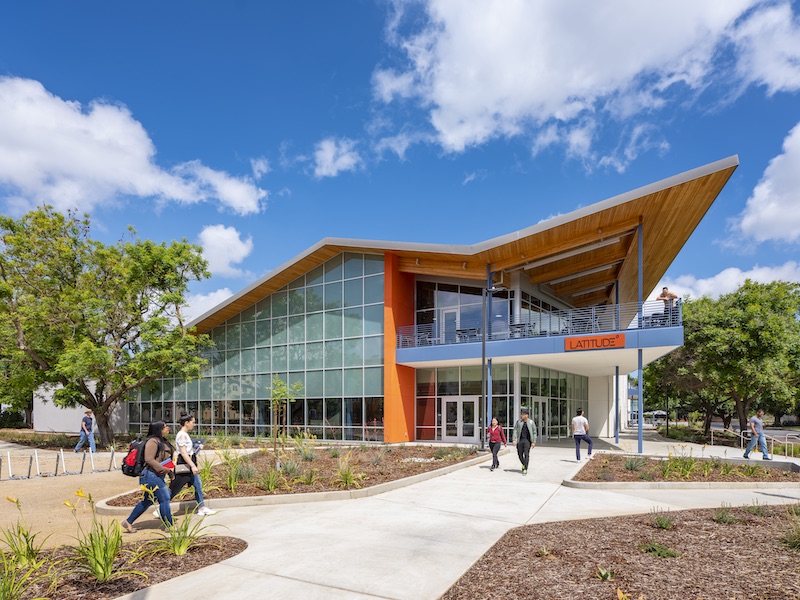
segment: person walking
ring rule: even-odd
[[[137,530],[132,525],[153,503],[154,498],[158,501],[161,521],[168,526],[173,525],[170,503],[170,493],[164,478],[168,475],[174,479],[174,465],[172,461],[174,449],[166,438],[170,427],[163,421],[158,420],[150,423],[147,440],[144,447],[144,468],[139,479],[140,486],[144,486],[143,498],[134,508],[126,520],[121,525],[129,533],[133,533]]]
[[[522,465],[522,474],[527,475],[530,453],[531,448],[535,448],[536,436],[536,429],[533,421],[529,418],[529,414],[527,410],[521,410],[520,419],[516,421],[514,428],[514,435],[512,443],[516,443],[517,451],[519,459]]]
[[[489,471],[493,471],[499,467],[498,453],[501,445],[505,446],[508,444],[502,427],[500,427],[497,419],[493,417],[489,428],[487,428],[487,433],[486,437],[489,442],[489,444],[493,457],[492,465]]]
[[[765,436],[763,430],[763,423],[764,409],[758,409],[755,416],[751,417],[748,423],[751,434],[751,439],[744,453],[744,458],[749,460],[749,455],[752,449],[758,444],[762,453],[763,460],[771,460],[768,454]]]
[[[187,484],[193,486],[197,509],[196,514],[202,516],[213,515],[217,512],[205,506],[201,480],[197,463],[197,452],[204,447],[200,444],[195,445],[189,434],[194,429],[196,422],[194,415],[183,412],[179,419],[180,429],[176,436],[176,443],[178,454],[176,469],[176,474],[170,485],[170,499],[174,498]],[[180,465],[185,465],[190,470],[186,473],[180,473],[179,470],[185,469]],[[154,516],[160,517],[159,507],[154,510]]]
[[[574,439],[576,452],[576,457],[577,461],[580,461],[580,447],[581,441],[585,441],[588,445],[588,452],[587,459],[593,459],[592,453],[593,443],[591,438],[589,435],[589,422],[583,415],[583,408],[577,408],[576,415],[572,420],[571,424],[572,434]]]
[[[90,452],[94,453],[96,452],[96,448],[93,429],[93,425],[92,410],[86,410],[84,416],[81,421],[80,437],[78,442],[74,449],[75,454],[79,451],[88,440]]]

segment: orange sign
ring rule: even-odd
[[[565,352],[576,351],[612,349],[625,348],[625,334],[620,333],[618,334],[573,337],[569,337],[565,339]]]

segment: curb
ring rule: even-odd
[[[800,482],[675,482],[587,482],[564,479],[561,485],[572,488],[594,490],[639,490],[662,489],[680,490],[699,489],[740,489],[744,490],[751,489],[800,489]]]
[[[293,494],[288,494],[257,496],[211,499],[214,508],[231,508],[257,506],[265,506],[353,499],[369,497],[418,483],[487,461],[492,457],[491,452],[472,459],[437,469],[393,481],[387,482],[364,488],[349,490]],[[116,498],[138,491],[139,487],[100,501],[96,504],[96,513],[106,515],[126,515],[132,510],[132,506],[123,507],[109,506],[108,502]],[[171,502],[173,514],[184,510],[191,510],[195,505],[195,501]],[[509,451],[504,448],[501,453]]]

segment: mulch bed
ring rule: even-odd
[[[691,510],[657,514],[674,518],[674,524],[669,530],[655,527],[656,514],[528,525],[511,530],[488,551],[442,598],[446,600],[517,599],[533,600],[574,598],[619,600],[620,596],[632,600],[690,600],[797,599],[800,595],[800,553],[780,541],[794,525],[796,537],[800,538],[800,504],[789,507],[756,505],[748,507],[726,509],[735,521],[727,524],[714,521],[721,509]],[[642,546],[654,542],[676,552],[679,556],[661,558],[644,550]],[[612,581],[602,581],[597,577],[600,567],[614,572]]]
[[[477,457],[473,451],[464,448],[413,446],[365,446],[350,448],[314,448],[312,460],[304,460],[294,449],[287,449],[281,457],[285,471],[287,461],[295,462],[299,472],[291,477],[281,472],[279,487],[269,492],[263,481],[264,474],[275,469],[275,458],[271,449],[247,455],[242,477],[232,492],[227,482],[228,467],[223,463],[214,466],[210,483],[204,483],[203,494],[206,499],[319,492],[368,487],[434,470]],[[337,478],[340,461],[346,457],[354,473],[360,474],[355,485],[345,486]],[[133,506],[142,498],[141,492],[135,492],[112,499],[107,503],[111,506]],[[193,499],[191,489],[187,489],[185,499]],[[309,480],[310,471],[314,470],[313,481]],[[137,480],[131,479],[135,486]],[[339,456],[333,456],[338,450]]]
[[[598,453],[595,459],[587,462],[573,479],[577,481],[592,482],[660,482],[664,481],[719,482],[741,482],[745,481],[764,482],[800,482],[800,472],[792,472],[769,466],[770,462],[752,458],[748,465],[737,465],[721,460],[706,459],[687,456],[675,456],[663,459],[647,459],[640,457]],[[664,468],[670,467],[668,474],[664,476]],[[636,469],[630,468],[637,465]]]
[[[75,567],[70,561],[70,548],[61,547],[42,554],[46,564],[38,571],[45,573],[52,568],[51,574],[32,586],[24,597],[29,598],[45,597],[54,600],[109,600],[224,560],[240,553],[247,547],[247,543],[237,538],[223,536],[210,536],[181,556],[163,554],[135,557],[147,542],[125,544],[116,566],[121,570],[141,571],[146,577],[139,575],[126,575],[104,583],[95,583],[89,576],[68,572]],[[58,583],[54,590],[49,587],[54,578]]]

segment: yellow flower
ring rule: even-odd
[[[82,498],[88,498],[88,497],[84,492],[82,488],[81,488],[75,492],[75,495]]]
[[[18,503],[18,499],[11,496],[6,496],[6,498],[9,502],[16,503],[14,504]]]
[[[68,500],[67,500],[63,503],[68,507],[72,509],[77,507],[75,505]]]

